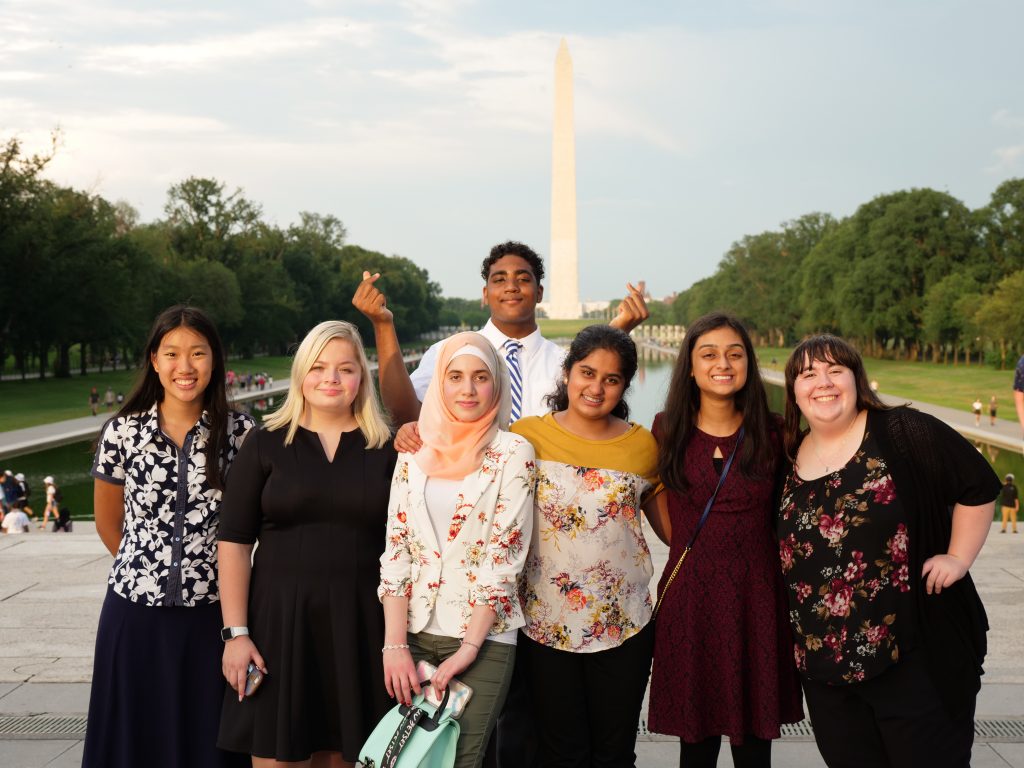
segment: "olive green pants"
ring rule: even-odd
[[[484,641],[472,666],[455,677],[470,687],[474,693],[459,719],[460,732],[454,768],[480,768],[488,740],[503,706],[510,685],[516,650],[516,646],[493,641]],[[417,663],[425,660],[436,667],[460,648],[461,639],[419,632],[409,634],[408,641],[413,658]]]

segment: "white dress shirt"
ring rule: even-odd
[[[543,337],[538,328],[528,336],[517,340],[523,345],[519,353],[520,365],[523,381],[523,405],[522,416],[541,416],[550,410],[544,399],[553,392],[562,373],[562,366],[566,352],[555,343]],[[417,368],[410,376],[418,399],[422,402],[433,374],[440,349],[445,340],[433,344],[426,352]],[[479,331],[496,349],[504,357],[503,345],[508,338],[489,320]]]

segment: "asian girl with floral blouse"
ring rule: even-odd
[[[990,528],[999,481],[984,457],[965,439],[938,419],[910,408],[885,406],[870,388],[859,353],[843,339],[823,334],[798,344],[786,366],[786,448],[794,462],[786,476],[776,525],[795,641],[794,652],[818,746],[828,766],[969,766],[973,739],[973,714],[986,647],[987,618],[969,573]],[[809,430],[799,429],[802,416]]]
[[[145,366],[134,391],[103,430],[94,460],[96,529],[114,559],[97,632],[93,679],[83,761],[84,768],[190,767],[207,768],[248,764],[248,758],[216,749],[216,739],[224,680],[218,679],[222,647],[216,552],[218,513],[225,476],[254,421],[227,408],[223,350],[215,327],[200,310],[175,305],[157,317],[145,347]]]
[[[525,575],[524,608],[527,616],[519,651],[527,656],[527,668],[540,734],[540,766],[634,765],[636,732],[651,661],[653,637],[650,627],[652,601],[648,585],[654,569],[641,525],[641,510],[655,510],[660,486],[656,472],[657,448],[651,432],[629,421],[624,395],[638,367],[635,344],[625,333],[607,326],[591,326],[581,331],[572,344],[563,365],[563,378],[549,402],[555,412],[518,420],[511,429],[530,440],[536,449],[538,476],[534,528]],[[661,530],[663,509],[650,520]]]
[[[425,660],[438,667],[431,683],[440,693],[455,675],[474,691],[461,717],[456,767],[473,768],[482,764],[484,750],[508,690],[516,652],[516,631],[524,622],[517,594],[517,581],[524,565],[531,531],[534,487],[534,448],[525,439],[502,430],[508,423],[511,399],[508,373],[493,346],[477,333],[459,333],[444,342],[420,413],[419,432],[424,445],[414,454],[400,453],[392,481],[385,552],[381,557],[379,594],[385,614],[384,675],[387,692],[404,704],[421,691],[415,663]]]

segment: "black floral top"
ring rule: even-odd
[[[195,606],[219,601],[216,566],[216,533],[221,492],[206,483],[205,449],[209,431],[206,411],[187,435],[181,450],[160,431],[156,404],[147,412],[112,418],[105,426],[96,451],[92,474],[96,478],[124,486],[125,529],[108,581],[116,593],[134,602],[152,606]],[[228,425],[229,437],[226,452],[225,473],[254,422],[248,415],[230,412]]]
[[[913,623],[913,605],[909,601],[910,584],[907,515],[897,496],[892,477],[870,433],[866,433],[860,449],[845,467],[815,480],[803,481],[793,469],[785,480],[777,528],[780,556],[790,604],[790,618],[795,638],[795,659],[800,672],[811,679],[832,685],[858,682],[874,677],[898,661],[903,641],[909,639]]]

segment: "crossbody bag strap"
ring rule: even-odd
[[[666,593],[676,577],[682,565],[692,548],[698,536],[708,517],[715,500],[726,479],[732,464],[744,437],[745,429],[741,426],[734,447],[725,463],[717,485],[706,504],[701,517],[688,543],[681,554],[659,597],[652,614],[652,618],[656,617]]]

